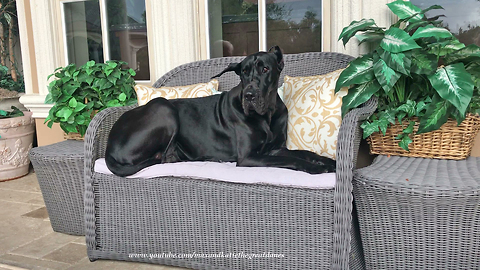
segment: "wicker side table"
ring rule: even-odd
[[[30,152],[30,158],[38,179],[40,187],[47,209],[52,227],[54,231],[64,233],[75,235],[84,235],[84,205],[83,201],[84,187],[84,146],[83,141],[68,140],[55,144],[33,148]]]
[[[357,209],[367,269],[480,269],[480,174],[479,170],[480,158],[471,157],[461,161],[415,158],[378,156],[371,166],[357,170],[354,177],[354,198]]]

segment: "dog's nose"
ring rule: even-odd
[[[245,95],[245,100],[248,101],[253,101],[255,98],[254,94],[251,92],[246,92]]]

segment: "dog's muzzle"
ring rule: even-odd
[[[249,115],[254,112],[258,114],[262,115],[266,113],[266,108],[264,98],[261,97],[259,93],[261,91],[257,90],[255,90],[251,87],[249,87],[244,91],[244,96],[242,101],[242,105],[244,110],[245,115]]]

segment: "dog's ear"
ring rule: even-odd
[[[279,46],[275,45],[269,49],[269,53],[270,51],[271,53],[273,48],[274,50],[273,52],[277,58],[278,68],[279,66],[279,71],[282,71],[284,67],[283,53],[282,52]]]
[[[238,75],[240,75],[241,71],[241,64],[239,63],[230,63],[228,67],[223,70],[223,71],[216,75],[211,78],[211,79],[219,77],[223,74],[227,72],[234,71]]]

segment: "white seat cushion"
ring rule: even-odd
[[[260,184],[267,184],[281,186],[290,186],[315,189],[330,189],[334,188],[336,177],[335,173],[327,173],[314,175],[303,172],[288,169],[267,167],[236,167],[236,163],[230,162],[226,163],[212,162],[184,162],[159,164],[148,167],[133,175],[126,178],[152,178],[166,176],[171,176],[187,178],[208,179],[237,183]],[[113,174],[106,165],[104,158],[96,160],[94,169],[96,173]]]

